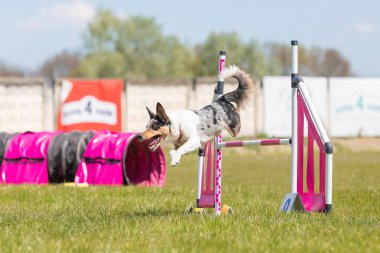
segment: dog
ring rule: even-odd
[[[233,65],[226,68],[222,74],[224,78],[234,77],[239,84],[237,89],[220,97],[215,101],[199,110],[192,110],[188,109],[180,110],[167,114],[163,106],[158,102],[156,106],[156,112],[154,113],[147,106],[146,108],[150,117],[148,124],[147,122],[146,130],[138,135],[139,141],[150,141],[148,146],[151,151],[155,151],[162,142],[173,143],[175,148],[169,152],[171,159],[171,166],[175,166],[179,164],[182,155],[189,153],[199,148],[203,148],[205,144],[214,137],[219,135],[224,128],[232,137],[236,137],[240,131],[241,125],[239,112],[246,107],[250,95],[254,85],[254,82],[248,74],[237,67]]]

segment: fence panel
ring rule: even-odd
[[[34,131],[52,130],[53,126],[53,97],[52,88],[48,86],[43,79],[35,78],[0,78],[0,127],[1,131],[11,132]]]

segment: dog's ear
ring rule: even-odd
[[[164,123],[168,123],[170,122],[169,118],[166,113],[165,110],[162,105],[158,102],[156,106],[156,114],[159,119],[161,119]]]
[[[150,117],[150,119],[154,118],[156,116],[147,106],[146,108],[148,113]]]

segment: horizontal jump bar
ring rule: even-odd
[[[222,142],[217,144],[217,149],[227,148],[234,147],[256,146],[262,146],[281,145],[290,145],[291,143],[291,139],[266,139],[262,140],[256,140],[240,141]]]

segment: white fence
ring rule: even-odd
[[[155,111],[156,103],[160,102],[168,113],[174,109],[189,108],[190,95],[192,92],[191,82],[184,80],[151,80],[142,82],[136,81],[126,81],[125,104],[125,109],[123,129],[130,132],[140,132],[145,129],[147,123],[149,118],[146,108],[147,107],[153,111]]]
[[[160,102],[168,113],[180,109],[199,109],[207,105],[211,102],[215,86],[216,78],[200,78],[195,84],[189,80],[152,80],[143,82],[131,81],[126,82],[125,102],[126,106],[125,115],[126,120],[123,128],[125,131],[138,132],[144,130],[149,118],[145,107],[147,106],[154,111],[157,102]],[[241,135],[255,135],[254,120],[254,108],[252,100],[247,109],[241,114],[242,124]],[[226,80],[224,92],[228,92],[236,89],[237,83],[232,80]]]
[[[331,105],[330,109],[331,113],[331,135],[336,137],[359,136],[380,136],[380,78],[330,78],[330,87]]]
[[[380,136],[380,78],[335,78],[305,77],[304,79],[313,101],[320,116],[329,134],[333,137]],[[272,136],[290,136],[291,129],[290,124],[291,107],[290,106],[290,77],[265,77],[263,80],[263,113],[264,117],[263,122],[262,132]]]
[[[290,77],[265,77],[263,80],[263,103],[262,108],[264,117],[263,122],[263,133],[264,133],[270,136],[276,136],[285,137],[291,135],[291,98]],[[320,77],[306,77],[304,80],[311,97],[315,105],[319,115],[328,130],[329,123],[328,118],[328,112],[327,79]]]
[[[305,77],[305,82],[318,112],[329,134],[333,137],[374,136],[380,136],[380,78],[339,78]],[[194,82],[190,80],[166,80],[126,81],[125,92],[123,99],[123,130],[137,132],[144,129],[148,120],[148,115],[145,108],[147,106],[153,110],[158,101],[162,103],[168,112],[184,108],[199,109],[210,103],[217,78],[201,78]],[[59,84],[56,84],[56,93],[53,97],[53,89],[40,79],[0,78],[0,130],[8,132],[54,130],[56,117],[54,110],[54,97],[59,98]],[[261,133],[271,136],[285,137],[290,135],[290,116],[291,100],[290,77],[264,77],[262,83],[257,82],[254,91],[254,95],[247,109],[241,113],[242,125],[240,136],[251,136]],[[225,93],[234,89],[238,86],[233,79],[227,79],[225,86]]]
[[[292,106],[290,97],[291,93],[290,82],[290,77],[265,77],[263,80],[263,99],[264,103],[262,107],[264,117],[263,122],[263,133],[272,136],[291,136],[291,106]],[[322,77],[306,77],[304,80],[308,90],[317,110],[319,115],[327,128],[329,123],[328,118],[328,111],[327,106],[328,102],[327,97],[327,79]]]
[[[31,131],[54,130],[53,109],[53,96],[52,89],[48,87],[45,81],[39,78],[32,79],[26,78],[0,78],[0,131],[13,132]]]

